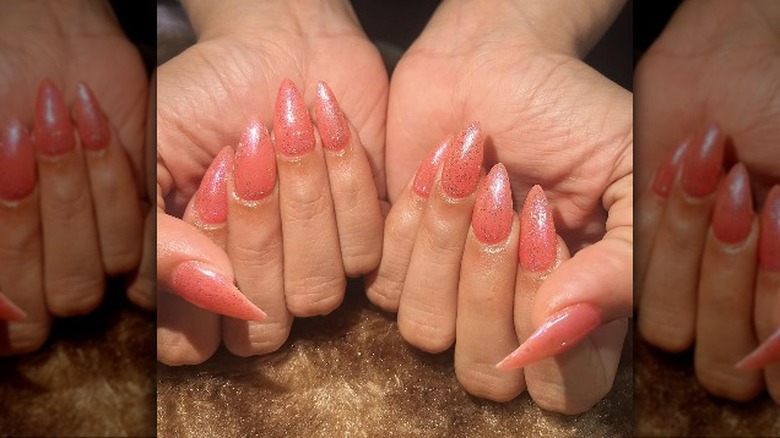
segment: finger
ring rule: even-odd
[[[71,316],[89,313],[99,305],[103,297],[105,281],[87,171],[81,151],[76,145],[73,127],[66,107],[60,92],[52,82],[45,80],[40,87],[36,104],[35,125],[34,129],[38,155],[38,168],[40,183],[40,202],[44,249],[44,272],[46,297],[49,310],[57,316]]]
[[[248,299],[265,311],[268,317],[260,321],[246,321],[227,317],[222,320],[223,340],[227,348],[236,355],[245,356],[268,353],[277,350],[287,339],[292,323],[292,315],[288,312],[285,300],[283,268],[284,259],[281,220],[279,214],[279,195],[276,183],[276,166],[273,146],[268,130],[256,119],[246,129],[236,151],[233,178],[229,180],[227,253],[233,266],[238,286]]]
[[[73,110],[74,118],[84,150],[89,175],[90,189],[95,209],[95,215],[100,244],[100,251],[105,272],[109,275],[117,275],[131,272],[137,268],[141,255],[142,216],[132,167],[124,148],[120,145],[115,130],[111,126],[89,87],[82,81],[77,86],[77,97]]]
[[[521,369],[508,372],[497,369],[495,364],[517,347],[513,318],[514,289],[517,265],[518,228],[513,209],[509,178],[503,164],[496,164],[482,183],[477,193],[471,224],[463,255],[458,289],[455,356],[455,373],[460,383],[472,395],[500,402],[509,401],[521,393],[525,386]]]
[[[699,268],[718,181],[720,177],[724,151],[724,137],[718,126],[713,124],[689,144],[689,151],[685,154],[680,178],[673,187],[657,232],[644,284],[639,311],[638,327],[643,338],[653,345],[668,351],[682,351],[693,345],[696,321],[696,302]]]
[[[351,277],[356,277],[374,270],[379,264],[382,248],[383,217],[380,208],[377,190],[371,168],[365,151],[358,135],[343,113],[333,93],[324,82],[318,82],[317,87],[317,98],[315,108],[318,128],[322,142],[326,160],[330,187],[337,221],[339,242],[345,273]]]
[[[434,187],[420,223],[399,304],[398,321],[399,331],[406,341],[420,349],[430,352],[441,352],[450,347],[455,339],[458,282],[461,262],[473,207],[482,164],[484,137],[480,125],[474,122],[457,136],[444,161],[439,182]]]
[[[393,205],[385,220],[382,256],[378,269],[370,274],[366,280],[366,289],[369,300],[386,311],[397,312],[404,283],[411,258],[418,229],[432,188],[436,180],[436,176],[448,146],[453,139],[449,138],[431,150],[421,163],[412,181],[407,186]]]
[[[761,371],[744,371],[735,369],[734,365],[757,345],[753,322],[753,294],[756,269],[756,257],[758,233],[757,223],[754,219],[750,182],[746,169],[741,163],[731,170],[718,191],[712,218],[712,230],[708,235],[701,263],[701,272],[699,281],[695,355],[695,368],[697,377],[702,386],[712,394],[736,400],[744,401],[754,398],[763,389],[763,377]]]
[[[341,304],[347,286],[339,243],[338,231],[325,160],[319,143],[316,139],[311,119],[299,91],[291,81],[285,80],[281,85],[278,93],[274,121],[274,131],[280,189],[280,207],[283,233],[285,293],[288,308],[294,316],[308,316],[328,314]]]

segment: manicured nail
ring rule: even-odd
[[[476,190],[479,180],[484,150],[484,137],[480,124],[475,122],[463,130],[455,139],[444,161],[442,173],[442,186],[446,194],[452,198],[459,199],[469,196]]]
[[[681,180],[682,187],[688,195],[695,197],[704,197],[711,194],[716,190],[721,173],[721,168],[725,151],[725,137],[717,124],[713,123],[691,143],[690,147],[683,160],[683,166]]]
[[[195,305],[209,311],[244,320],[263,320],[267,315],[244,296],[235,285],[222,274],[212,267],[199,261],[188,261],[177,266],[172,273],[171,281],[173,292]]]
[[[27,318],[27,314],[20,308],[15,304],[6,296],[0,292],[0,320],[9,321],[22,321]]]
[[[345,117],[335,97],[330,89],[325,82],[318,82],[317,87],[317,101],[315,109],[316,113],[318,127],[324,148],[337,152],[345,149],[348,143],[350,136],[350,131]]]
[[[764,204],[760,219],[759,260],[760,266],[765,270],[775,272],[780,272],[780,185],[775,185],[770,191]]]
[[[753,370],[763,368],[775,362],[780,361],[780,328],[779,328],[760,345],[743,359],[736,364],[736,368],[744,370]]]
[[[652,188],[654,192],[663,198],[668,198],[675,181],[677,173],[688,146],[688,141],[685,141],[674,149],[668,152],[657,172],[652,183]]]
[[[36,182],[36,172],[33,148],[25,128],[18,119],[13,119],[6,126],[0,138],[0,198],[7,201],[18,201],[28,196],[34,189]]]
[[[74,107],[74,117],[81,140],[85,149],[95,151],[99,151],[105,149],[108,145],[110,137],[109,125],[107,119],[94,96],[90,88],[83,82],[77,83],[77,97]]]
[[[528,339],[513,352],[495,366],[500,369],[507,370],[520,368],[543,359],[557,355],[566,351],[575,346],[597,328],[601,323],[601,316],[599,311],[590,304],[580,303],[568,307],[547,319]]]
[[[449,137],[435,148],[431,150],[422,161],[415,176],[413,184],[413,190],[419,195],[424,198],[428,197],[433,186],[440,165],[453,138]]]
[[[46,156],[55,156],[65,154],[75,149],[74,131],[67,108],[60,92],[52,82],[47,79],[42,82],[39,89],[36,103],[34,132],[35,136],[35,142],[38,148],[38,152]]]
[[[220,151],[207,170],[202,180],[196,195],[194,206],[196,212],[199,220],[206,224],[214,225],[221,224],[227,221],[227,180],[229,173],[233,167],[233,151],[228,145]]]
[[[533,272],[542,272],[552,268],[557,256],[557,243],[556,232],[550,205],[540,185],[534,185],[528,194],[520,214],[519,263],[523,269]]]
[[[241,199],[247,201],[259,201],[272,192],[276,183],[276,165],[273,147],[269,133],[263,124],[258,120],[252,120],[246,128],[235,152],[234,174],[233,178],[236,195]]]
[[[513,203],[509,178],[506,170],[503,164],[498,163],[490,171],[478,190],[472,217],[472,227],[475,237],[484,244],[493,245],[505,241],[511,232],[513,215]]]
[[[717,194],[714,206],[712,224],[714,235],[719,241],[728,244],[735,244],[744,241],[750,232],[754,213],[749,176],[743,164],[739,163],[733,167],[720,187]]]
[[[315,146],[315,140],[312,122],[309,113],[305,107],[301,93],[292,81],[285,79],[281,85],[277,97],[274,119],[275,144],[280,153],[289,157],[299,157],[313,150]]]

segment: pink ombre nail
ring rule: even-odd
[[[19,120],[13,118],[3,130],[0,140],[0,199],[8,201],[18,201],[30,195],[36,186],[36,169],[33,148],[26,130]]]
[[[40,86],[36,102],[34,131],[36,144],[40,154],[52,157],[64,154],[75,150],[74,131],[66,105],[60,92],[51,80],[44,80]]]
[[[324,81],[317,84],[317,99],[315,109],[319,131],[322,141],[323,147],[329,150],[336,152],[343,150],[347,147],[350,136],[350,132],[346,117],[344,115],[335,97],[330,89]]]
[[[24,311],[15,304],[6,296],[0,292],[0,320],[9,321],[22,321],[26,319],[27,315]]]
[[[472,216],[472,227],[475,237],[484,244],[493,245],[505,241],[512,229],[513,207],[509,177],[503,164],[498,163],[490,171],[478,190]]]
[[[202,180],[199,188],[195,196],[194,209],[199,220],[206,224],[215,225],[225,223],[227,219],[227,179],[233,167],[233,151],[229,146],[225,146],[212,162],[205,174]]]
[[[714,206],[712,222],[713,233],[718,240],[727,244],[734,244],[742,242],[748,237],[751,229],[754,213],[749,176],[743,164],[739,163],[733,167],[718,191]]]
[[[413,190],[423,198],[427,198],[430,194],[432,188],[440,165],[452,140],[451,136],[435,148],[430,151],[422,161],[415,175],[413,183]]]
[[[476,190],[479,180],[484,150],[484,136],[480,124],[475,122],[463,130],[456,138],[445,159],[442,172],[442,187],[447,195],[452,198],[461,199],[470,195]]]
[[[677,173],[685,155],[688,144],[688,140],[667,153],[653,180],[652,187],[654,192],[664,199],[668,197],[675,182]]]
[[[759,258],[759,264],[765,270],[775,272],[780,272],[780,185],[775,185],[770,191],[764,204],[760,219]]]
[[[276,148],[282,154],[289,157],[300,157],[312,151],[315,146],[315,140],[313,126],[310,115],[304,103],[301,93],[292,81],[285,79],[281,85],[277,97],[274,118],[274,131]]]
[[[244,201],[259,201],[272,192],[276,183],[276,164],[273,146],[269,133],[259,120],[253,120],[246,128],[235,153],[233,181],[236,195]]]
[[[713,123],[693,141],[683,160],[683,166],[681,180],[682,187],[687,194],[694,197],[704,197],[713,193],[717,188],[725,151],[725,137],[717,124]]]
[[[110,132],[108,122],[103,112],[89,87],[84,82],[79,82],[77,86],[77,97],[74,107],[74,116],[82,143],[85,149],[95,151],[99,151],[105,149],[108,145],[110,137]]]
[[[519,262],[523,269],[533,272],[541,272],[553,268],[557,255],[557,237],[551,208],[543,190],[539,185],[534,185],[527,196],[520,217]]]
[[[750,370],[759,369],[780,361],[780,328],[779,328],[761,344],[744,358],[736,364],[736,368],[744,370]]]

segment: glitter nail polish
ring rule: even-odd
[[[509,177],[503,164],[498,163],[491,170],[480,186],[478,190],[472,216],[472,227],[475,237],[484,244],[493,245],[505,241],[511,232],[513,215],[513,204]]]

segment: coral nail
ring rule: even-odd
[[[422,161],[415,175],[413,183],[413,190],[419,195],[424,198],[428,197],[432,188],[440,165],[452,140],[452,136],[444,141],[435,148],[430,151]]]
[[[27,315],[24,311],[15,304],[7,297],[4,294],[0,293],[0,320],[9,321],[21,321],[26,319]]]
[[[500,369],[507,370],[520,368],[543,359],[557,355],[570,349],[595,330],[601,323],[601,313],[591,304],[580,303],[568,307],[550,317],[521,345],[517,349],[495,366]]]
[[[681,180],[682,187],[687,194],[696,197],[704,197],[711,194],[716,190],[720,176],[725,150],[725,137],[717,124],[713,123],[693,141],[683,160],[683,166]]]
[[[317,85],[317,103],[315,109],[318,126],[324,148],[337,152],[345,149],[348,143],[350,136],[350,130],[345,117],[335,97],[325,82],[319,82]]]
[[[36,182],[36,172],[33,148],[26,130],[19,120],[15,119],[10,121],[3,131],[0,140],[0,199],[8,201],[18,201],[28,196],[34,189]]]
[[[476,190],[479,180],[484,150],[484,136],[480,124],[475,122],[463,130],[455,139],[444,161],[442,173],[442,186],[446,194],[452,198],[459,199],[469,196]]]
[[[289,157],[299,157],[313,150],[315,146],[314,130],[310,116],[304,104],[301,93],[292,81],[287,79],[282,82],[277,96],[274,120],[274,130],[276,146],[280,153]]]
[[[273,147],[270,136],[264,125],[258,120],[252,120],[246,128],[235,153],[234,173],[233,177],[235,190],[235,194],[241,199],[247,201],[259,201],[272,192],[276,183],[276,165]]]
[[[34,133],[39,153],[46,156],[58,156],[69,152],[75,149],[74,131],[67,108],[60,92],[50,80],[44,80],[40,86],[36,102]]]
[[[734,244],[744,241],[750,233],[754,212],[749,176],[743,164],[739,163],[733,167],[718,191],[714,206],[712,225],[715,237],[720,241],[727,244]]]
[[[688,141],[681,144],[669,152],[664,159],[655,176],[652,184],[652,188],[654,192],[663,198],[668,198],[675,181],[677,173],[688,146]]]
[[[520,216],[519,261],[522,268],[528,271],[535,272],[545,271],[552,268],[557,256],[557,243],[556,232],[551,208],[543,190],[539,185],[535,185],[528,194],[523,206]]]
[[[762,368],[772,363],[780,361],[780,328],[779,328],[771,335],[759,346],[736,364],[736,368],[744,370],[753,370]]]
[[[194,208],[199,220],[206,224],[216,225],[226,222],[227,218],[227,180],[229,173],[233,167],[233,151],[228,145],[220,151],[207,170],[202,180],[195,199]]]
[[[172,273],[171,282],[173,292],[195,305],[206,310],[232,317],[247,320],[263,320],[267,315],[244,296],[232,282],[214,268],[198,261],[188,261],[177,266]]]
[[[503,164],[499,163],[492,168],[478,190],[472,217],[472,227],[475,237],[484,244],[492,245],[505,241],[512,229],[513,207],[509,177]]]
[[[110,137],[110,132],[107,119],[89,87],[83,82],[77,83],[77,98],[74,105],[74,117],[81,140],[85,149],[95,151],[99,151],[105,149],[108,145]]]
[[[760,266],[767,271],[780,272],[780,185],[775,185],[770,191],[764,204],[760,219],[759,261]]]

